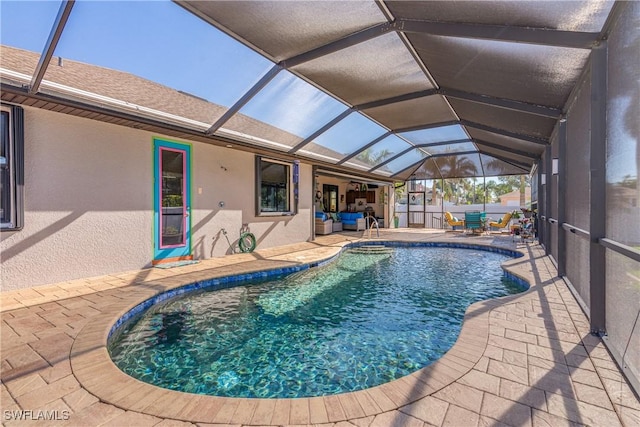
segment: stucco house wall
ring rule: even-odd
[[[163,136],[148,132],[25,106],[25,152],[24,229],[0,234],[0,249],[2,290],[10,290],[80,278],[150,267],[153,255],[153,138]],[[312,166],[300,164],[299,212],[293,216],[263,218],[255,216],[255,154],[194,142],[192,148],[192,237],[193,255],[197,260],[229,254],[229,246],[220,229],[225,228],[231,241],[237,240],[242,223],[247,223],[261,248],[309,240],[311,235]]]

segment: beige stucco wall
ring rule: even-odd
[[[255,155],[249,153],[201,144],[193,144],[193,199],[192,224],[194,255],[198,258],[207,258],[230,253],[228,242],[221,230],[224,228],[231,243],[235,244],[239,237],[242,224],[248,224],[249,229],[256,237],[258,248],[265,248],[309,240],[311,233],[310,223],[312,203],[311,187],[312,177],[312,166],[304,164],[300,164],[300,179],[298,216],[255,217]],[[224,207],[220,207],[220,202],[224,202]]]
[[[24,227],[21,231],[0,233],[1,289],[8,290],[149,267],[153,257],[153,236],[152,139],[162,135],[27,107],[25,111],[25,201]],[[229,252],[229,247],[220,230],[225,227],[232,242],[238,238],[241,225],[246,222],[258,240],[258,248],[308,240],[311,234],[312,174],[310,165],[301,165],[299,215],[289,217],[255,218],[254,154],[193,142],[192,149],[192,231],[193,253],[196,258],[217,257]],[[223,209],[217,204],[221,201],[225,202]]]

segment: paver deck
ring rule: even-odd
[[[472,305],[467,311],[461,334],[452,349],[438,361],[404,378],[362,391],[322,397],[294,399],[236,399],[197,395],[161,389],[125,375],[112,363],[105,348],[110,326],[134,305],[158,293],[200,279],[307,263],[332,257],[348,242],[361,239],[363,233],[336,233],[308,242],[202,261],[196,264],[168,269],[154,268],[0,293],[1,339],[1,400],[3,425],[39,425],[172,426],[315,425],[340,427],[361,426],[640,426],[640,403],[599,338],[589,334],[589,322],[543,249],[534,243],[514,243],[510,238],[496,235],[464,236],[460,234],[411,229],[407,230],[381,230],[381,239],[412,241],[451,241],[516,248],[524,253],[524,257],[508,261],[503,267],[532,284],[528,292]]]

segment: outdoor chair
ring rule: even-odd
[[[464,227],[465,223],[464,224],[464,220],[460,220],[452,215],[449,211],[445,212],[445,219],[447,222],[449,226],[451,226],[453,230],[456,230],[456,227]]]
[[[512,217],[512,212],[508,212],[498,221],[491,221],[489,222],[489,226],[491,229],[495,228],[499,230],[507,228]]]
[[[484,231],[484,225],[481,211],[466,211],[465,216],[464,225],[465,223],[465,229],[469,230],[474,233],[477,231],[481,232]]]
[[[323,212],[316,212],[315,217],[315,233],[321,235],[325,235],[333,233],[333,221],[328,215]]]

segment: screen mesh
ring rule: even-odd
[[[436,95],[424,97],[363,110],[365,114],[392,130],[404,129],[420,125],[448,122],[457,120],[457,118],[453,113],[442,96]]]
[[[622,365],[627,367],[636,379],[640,379],[640,328],[640,324],[637,320],[640,312],[640,281],[637,274],[640,269],[640,262],[635,261],[607,249],[606,260],[606,269],[607,273],[606,280],[607,285],[606,302],[606,328],[608,336],[608,343],[623,360]]]
[[[591,308],[590,293],[590,269],[589,265],[590,253],[590,242],[574,234],[562,229],[559,231],[566,233],[567,237],[566,241],[567,245],[566,262],[566,276],[573,286],[586,306]]]
[[[635,248],[640,248],[640,186],[638,182],[640,167],[640,148],[638,142],[640,131],[640,105],[637,101],[640,97],[640,49],[638,49],[640,13],[640,2],[629,2],[626,9],[608,42],[607,141],[607,198],[606,233],[608,238]],[[640,383],[640,323],[638,319],[640,308],[640,263],[607,249],[606,256],[606,326],[609,345],[618,356],[618,363],[626,368],[626,374],[634,378],[636,384]]]
[[[566,179],[567,187],[572,189],[566,193],[566,222],[585,230],[589,230],[590,206],[590,127],[591,122],[590,117],[591,106],[590,97],[591,87],[589,78],[587,78],[580,90],[576,100],[567,116]]]
[[[575,71],[583,68],[588,60],[589,51],[585,49],[575,49],[503,42],[499,41],[443,37],[421,34],[412,34],[408,37],[421,58],[440,86],[475,93],[481,93],[496,97],[561,108],[565,103],[578,78]]]
[[[493,106],[489,104],[481,103],[458,99],[451,97],[447,97],[451,105],[462,120],[466,120],[477,123],[482,123],[492,127],[509,131],[521,134],[544,138],[551,134],[556,121],[555,119]]]

